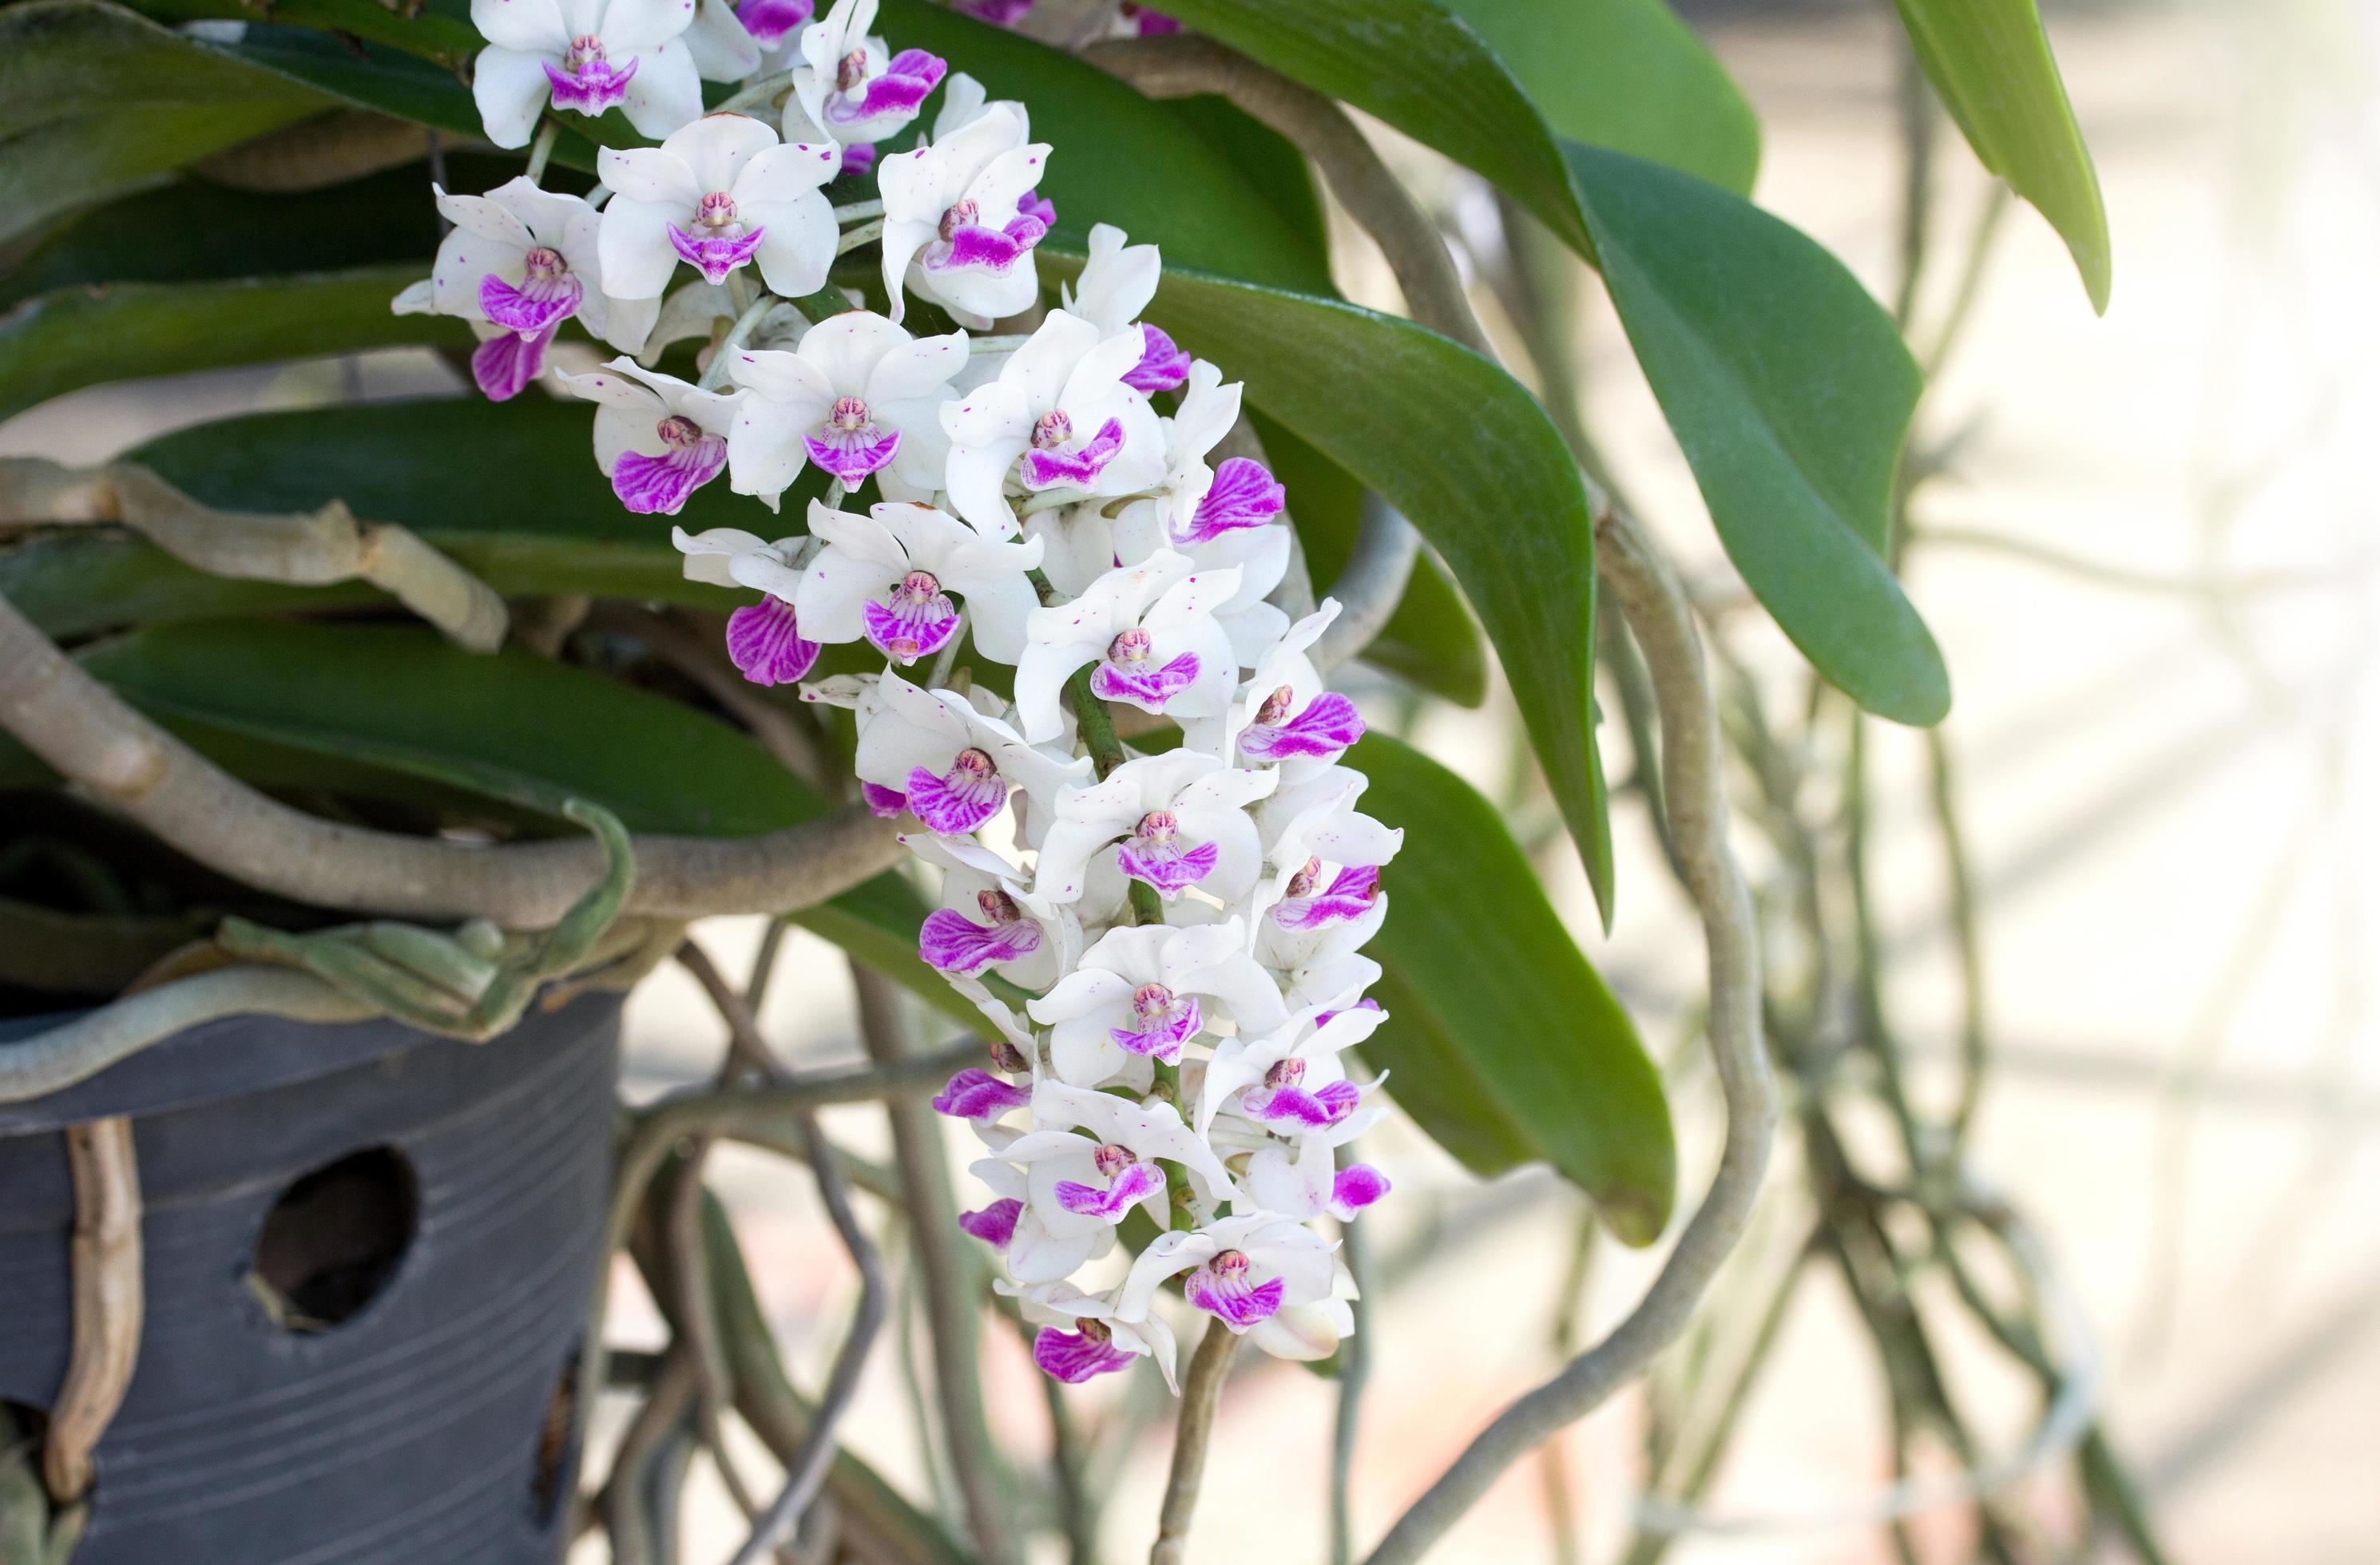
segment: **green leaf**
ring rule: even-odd
[[[225,147],[317,113],[330,105],[320,93],[221,55],[128,11],[86,0],[37,0],[0,10],[0,241],[16,238],[71,211],[146,185]]]
[[[709,836],[754,835],[821,817],[827,805],[744,734],[682,704],[515,648],[491,656],[462,652],[426,629],[242,621],[151,627],[89,649],[80,659],[89,671],[204,750],[222,734],[324,760],[323,781],[352,789],[366,768],[519,805],[551,811],[566,796],[587,797],[611,809],[635,831]],[[821,930],[854,929],[874,957],[905,950],[909,959],[885,968],[963,1022],[981,1019],[915,957],[915,934],[926,910],[907,883],[889,872],[836,899]],[[249,751],[217,745],[232,765]]]
[[[1375,732],[1352,750],[1346,762],[1370,777],[1360,807],[1407,835],[1383,877],[1390,911],[1370,951],[1386,970],[1379,995],[1391,1018],[1362,1049],[1367,1062],[1389,1072],[1389,1092],[1422,1128],[1475,1172],[1488,1176],[1527,1162],[1545,1160],[1591,1195],[1617,1236],[1633,1244],[1650,1244],[1665,1228],[1675,1197],[1676,1152],[1660,1079],[1627,1016],[1561,923],[1497,809],[1454,773],[1402,743]]]
[[[379,0],[273,0],[268,13],[274,24],[320,30],[381,44],[441,64],[452,75],[464,71],[486,42],[464,14],[447,15],[423,6],[389,6]],[[241,0],[133,0],[134,9],[167,23],[215,18],[254,21],[258,8],[242,6]]]
[[[1950,704],[1949,677],[1935,642],[1883,557],[1900,447],[1921,388],[1921,376],[1891,322],[1834,257],[1797,230],[1720,189],[1640,159],[1573,144],[1569,149],[1610,292],[1635,353],[1688,459],[1730,558],[1752,589],[1817,671],[1869,710],[1903,723],[1938,722]]]
[[[421,264],[409,264],[264,278],[242,278],[194,284],[126,284],[56,289],[20,300],[0,317],[0,419],[81,387],[115,381],[407,344],[469,345],[470,335],[459,321],[427,316],[392,314],[388,304],[398,291],[425,274]]]
[[[2066,242],[2095,311],[2105,314],[2111,288],[2111,244],[2095,170],[2076,122],[2034,0],[1895,0],[1918,60],[1984,165],[2039,210]]]
[[[1488,669],[1477,628],[1444,567],[1426,550],[1394,613],[1364,654],[1366,661],[1460,705],[1477,708],[1486,698]],[[1353,475],[1260,413],[1251,413],[1272,473],[1287,488],[1292,514],[1317,596],[1327,595],[1354,551],[1366,491]]]
[[[1350,306],[1169,268],[1148,316],[1192,351],[1212,358],[1245,382],[1247,401],[1408,516],[1454,575],[1503,662],[1548,782],[1596,881],[1598,900],[1609,906],[1609,874],[1597,874],[1594,849],[1605,804],[1590,757],[1594,585],[1593,528],[1580,474],[1559,434],[1529,394],[1492,362],[1416,324]]]
[[[1440,0],[1443,6],[1466,22],[1511,69],[1554,132],[1562,137],[1659,162],[1744,195],[1751,191],[1760,159],[1760,127],[1752,108],[1715,56],[1664,0]]]

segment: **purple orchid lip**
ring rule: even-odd
[[[1173,533],[1176,542],[1186,545],[1207,542],[1227,532],[1266,525],[1284,508],[1285,490],[1260,464],[1245,457],[1228,457],[1217,467],[1208,489],[1195,510],[1189,526]]]
[[[1381,1012],[1383,1008],[1378,1000],[1366,996],[1346,1008],[1318,1012],[1314,1018],[1314,1025],[1318,1029],[1339,1015],[1354,1011]]]
[[[858,397],[847,396],[838,399],[820,430],[804,437],[805,449],[812,462],[849,488],[892,462],[903,438],[900,431],[884,431],[875,423],[869,405]]]
[[[1340,1080],[1310,1093],[1294,1085],[1248,1087],[1241,1094],[1241,1106],[1251,1117],[1269,1125],[1289,1125],[1303,1129],[1324,1129],[1341,1122],[1360,1100],[1360,1091],[1351,1083]]]
[[[1112,417],[1105,421],[1091,439],[1071,452],[1054,447],[1029,449],[1023,458],[1023,475],[1027,485],[1037,488],[1050,488],[1064,484],[1087,488],[1122,449],[1124,436],[1121,419]]]
[[[1178,996],[1161,984],[1142,985],[1132,997],[1133,1023],[1130,1026],[1109,1028],[1110,1039],[1130,1053],[1153,1058],[1167,1065],[1179,1062],[1184,1044],[1200,1031],[1204,1020],[1196,996]]]
[[[996,26],[1010,27],[1022,20],[1033,9],[1034,0],[953,0],[953,8],[964,14]]]
[[[1053,1193],[1062,1207],[1078,1215],[1099,1217],[1110,1222],[1119,1222],[1134,1207],[1165,1187],[1164,1173],[1150,1163],[1135,1161],[1123,1168],[1105,1191],[1073,1181],[1058,1181]]]
[[[1390,1192],[1391,1184],[1385,1175],[1368,1164],[1355,1164],[1336,1172],[1329,1203],[1332,1213],[1343,1221],[1350,1219],[1355,1212],[1373,1205]]]
[[[1249,1283],[1250,1258],[1243,1252],[1227,1249],[1185,1276],[1184,1292],[1189,1303],[1218,1316],[1233,1331],[1243,1331],[1278,1313],[1284,1292],[1284,1281],[1278,1277],[1259,1286]]]
[[[1142,880],[1155,888],[1169,901],[1212,872],[1220,857],[1218,844],[1210,841],[1184,850],[1176,843],[1177,820],[1171,811],[1158,810],[1144,816],[1134,832],[1119,848],[1118,869],[1126,877]]]
[[[879,819],[892,819],[907,811],[906,795],[898,791],[871,782],[862,782],[863,799],[872,814]]]
[[[1103,699],[1126,701],[1152,713],[1162,711],[1165,702],[1196,682],[1201,664],[1195,653],[1184,652],[1159,669],[1142,672],[1103,661],[1094,673],[1092,682],[1094,692]]]
[[[1090,1318],[1077,1321],[1077,1330],[1070,1333],[1052,1327],[1043,1327],[1036,1336],[1033,1355],[1037,1366],[1063,1384],[1080,1384],[1099,1375],[1124,1369],[1135,1355],[1112,1346],[1111,1331],[1102,1324]]]
[[[1178,346],[1166,332],[1151,323],[1142,322],[1139,327],[1144,340],[1144,353],[1137,365],[1123,378],[1123,383],[1146,394],[1175,389],[1185,383],[1192,362],[1191,355]]]
[[[512,332],[480,344],[470,357],[474,382],[491,401],[505,401],[517,394],[541,372],[545,354],[559,325],[551,325],[541,332],[527,337]]]
[[[724,282],[734,270],[750,261],[764,236],[766,227],[754,227],[734,237],[712,235],[698,237],[674,223],[667,226],[673,249],[681,259],[697,268],[708,283],[715,285]]]
[[[533,335],[575,313],[584,300],[585,285],[570,274],[566,261],[556,251],[541,245],[528,251],[525,258],[526,278],[518,288],[492,273],[481,279],[479,293],[480,307],[491,321],[522,335]]]
[[[1017,210],[1021,215],[1032,218],[1046,229],[1055,224],[1055,204],[1048,199],[1040,196],[1038,189],[1026,191],[1018,198]]]
[[[873,171],[879,154],[878,147],[868,143],[856,143],[843,148],[837,173],[839,176],[865,176]]]
[[[1046,236],[1047,226],[1032,216],[1021,214],[998,230],[975,224],[973,203],[969,202],[944,214],[941,237],[920,252],[920,264],[929,273],[974,269],[1003,274]],[[966,215],[953,222],[953,214],[964,211]]]
[[[989,1122],[1012,1109],[1026,1106],[1030,1094],[978,1068],[970,1067],[958,1072],[931,1101],[931,1108],[950,1117]]]
[[[1008,785],[1001,780],[990,756],[979,748],[970,747],[960,751],[949,771],[939,776],[921,767],[913,768],[906,781],[909,807],[929,830],[940,835],[961,836],[971,834],[995,816],[1008,795]]]
[[[730,656],[746,679],[757,685],[771,686],[796,682],[808,673],[820,655],[820,644],[801,637],[793,605],[771,595],[758,603],[740,607],[729,617],[725,638]]]
[[[959,625],[957,611],[932,573],[914,569],[890,588],[887,602],[869,601],[863,605],[863,622],[868,639],[892,659],[905,665],[939,651],[955,634]]]
[[[981,925],[954,911],[942,908],[929,915],[920,930],[920,958],[938,970],[970,977],[987,967],[1018,960],[1039,949],[1043,937],[1040,926],[1028,918]]]
[[[814,0],[744,0],[735,14],[754,40],[765,46],[774,46],[786,33],[808,23],[814,15]]]
[[[984,1208],[959,1214],[958,1223],[963,1231],[998,1249],[1004,1249],[1013,1239],[1015,1227],[1022,1211],[1022,1203],[1014,1197],[1005,1197],[994,1201]]]
[[[1269,761],[1298,758],[1335,758],[1361,738],[1366,728],[1351,699],[1336,692],[1322,692],[1295,716],[1283,721],[1270,697],[1259,710],[1255,722],[1240,734],[1239,746],[1244,756],[1256,760]]]
[[[637,514],[677,515],[693,491],[718,475],[726,461],[726,443],[722,437],[704,431],[682,415],[674,415],[661,419],[656,429],[667,449],[659,457],[634,452],[624,453],[614,465],[612,486],[626,509]]]
[[[882,117],[913,118],[926,97],[940,84],[948,67],[943,60],[921,49],[909,48],[890,59],[883,74],[867,81],[856,101],[850,93],[861,84],[847,68],[856,57],[865,70],[865,55],[856,51],[838,71],[838,91],[828,100],[825,112],[830,127],[853,125]]]
[[[550,84],[551,102],[555,106],[595,117],[622,103],[640,61],[632,55],[624,67],[614,68],[607,61],[601,40],[588,35],[574,39],[563,69],[547,61],[541,66]]]
[[[1310,858],[1306,866],[1291,879],[1287,894],[1270,912],[1274,920],[1286,928],[1311,929],[1358,917],[1368,912],[1378,893],[1378,870],[1377,867],[1347,867],[1341,869],[1327,890],[1315,890],[1320,861]]]

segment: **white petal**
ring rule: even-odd
[[[704,194],[732,192],[744,166],[761,152],[778,144],[775,132],[762,121],[742,114],[716,113],[702,116],[676,130],[664,140],[662,150],[686,163],[698,190]]]
[[[739,202],[739,212],[764,230],[754,259],[769,288],[782,297],[801,298],[818,291],[825,284],[834,255],[837,227],[829,200],[813,189],[792,200]]]
[[[867,374],[861,393],[872,405],[925,398],[945,394],[954,375],[967,363],[967,334],[961,332],[915,340],[901,332],[897,338],[882,339]]]
[[[670,203],[650,202],[617,193],[604,209],[598,242],[606,293],[622,299],[660,298],[679,262],[667,233],[671,224],[686,223],[688,210]]]
[[[638,68],[625,89],[620,106],[624,115],[641,135],[665,140],[702,117],[701,79],[685,42],[674,39],[638,54]]]
[[[551,83],[544,71],[546,56],[493,45],[480,52],[474,62],[472,93],[489,140],[500,148],[519,149],[528,145],[540,114],[551,94]],[[528,3],[524,0],[495,0],[499,3]]]
[[[808,459],[803,438],[817,428],[822,409],[793,406],[755,395],[745,400],[727,435],[731,491],[774,498],[793,484]]]
[[[616,57],[653,48],[678,38],[694,22],[696,0],[607,0],[598,32],[609,55]],[[639,78],[647,67],[639,66]]]
[[[493,46],[514,53],[548,53],[559,57],[568,49],[571,32],[554,0],[471,0],[469,14],[474,28]]]
[[[759,71],[762,50],[725,0],[699,0],[695,18],[682,35],[698,72],[703,79],[725,82],[738,81]]]

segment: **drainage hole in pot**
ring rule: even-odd
[[[410,1244],[419,1214],[417,1182],[408,1160],[393,1146],[377,1146],[351,1154],[300,1176],[278,1196],[262,1225],[246,1282],[274,1322],[293,1333],[320,1333],[355,1316],[382,1292],[394,1277]]]
[[[575,1348],[564,1365],[541,1421],[531,1474],[532,1516],[540,1529],[550,1526],[558,1515],[575,1431],[575,1413],[577,1377],[580,1366],[578,1351]]]

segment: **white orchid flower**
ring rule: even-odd
[[[676,129],[656,148],[604,149],[597,160],[601,177],[615,192],[601,214],[599,245],[607,288],[622,298],[659,298],[681,259],[695,267],[708,283],[722,283],[735,269],[755,262],[770,291],[791,299],[809,296],[824,285],[840,234],[830,203],[818,188],[835,174],[839,153],[832,145],[780,144],[774,131],[759,120],[737,114],[714,114]]]
[[[1177,1064],[1186,1043],[1220,1021],[1245,1030],[1274,1027],[1287,1019],[1280,993],[1272,978],[1247,954],[1245,927],[1236,917],[1220,924],[1189,928],[1146,926],[1111,929],[1082,953],[1079,964],[1026,1008],[1033,1020],[1050,1028],[1050,1068],[1058,1080],[1078,1086],[1103,1086],[1135,1056]]]
[[[848,489],[875,475],[886,500],[927,501],[940,486],[949,449],[938,415],[952,376],[967,358],[965,333],[916,340],[883,316],[854,309],[810,326],[793,351],[735,349],[727,365],[728,376],[749,392],[729,440],[730,485],[736,492],[759,495],[772,509],[807,463],[814,463]]]
[[[727,432],[732,425],[737,400],[643,368],[625,357],[584,375],[557,375],[557,382],[575,395],[599,404],[593,436],[596,459],[626,509],[640,514],[677,515],[694,490],[713,479],[725,464]]]
[[[1029,877],[976,841],[930,835],[904,835],[898,840],[912,852],[942,870],[941,906],[928,916],[919,933],[920,957],[938,971],[971,978],[989,969],[1026,989],[1043,989],[1074,966],[1081,953],[1084,934],[1073,908],[1050,904],[1029,892]]]
[[[400,294],[392,308],[395,313],[435,313],[460,318],[489,328],[472,359],[474,381],[492,401],[514,396],[541,372],[546,352],[563,321],[577,318],[589,333],[631,354],[641,348],[655,321],[653,301],[613,299],[602,291],[597,237],[600,217],[583,198],[545,191],[525,177],[516,177],[481,196],[453,195],[433,185],[435,204],[454,227],[441,242],[431,279]]]
[[[987,540],[959,521],[930,506],[910,503],[880,503],[865,516],[811,503],[810,532],[828,545],[810,564],[795,600],[807,633],[829,643],[866,639],[901,665],[935,654],[960,633],[961,615],[950,594],[965,600],[966,626],[978,653],[996,661],[1012,662],[1024,652],[1026,618],[1038,601],[1026,573],[1038,564],[1039,546]]]
[[[1126,1368],[1142,1355],[1152,1359],[1177,1395],[1175,1336],[1162,1319],[1147,1314],[1131,1320],[1123,1319],[1113,1300],[1086,1292],[1070,1283],[1059,1282],[1026,1288],[995,1280],[994,1291],[1017,1297],[1026,1321],[1039,1327],[1031,1351],[1037,1366],[1064,1384],[1080,1384],[1099,1375]]]
[[[1059,694],[1077,668],[1095,663],[1090,690],[1099,698],[1184,720],[1218,716],[1229,708],[1238,666],[1213,611],[1239,591],[1238,572],[1197,573],[1186,557],[1165,552],[1138,565],[1117,568],[1099,577],[1073,601],[1035,609],[1026,619],[1027,644],[1017,665],[1016,703],[1027,736],[1038,741],[1054,737],[1063,727]]]
[[[1194,884],[1226,904],[1236,903],[1254,886],[1260,868],[1261,847],[1245,807],[1270,792],[1277,780],[1272,772],[1229,769],[1212,756],[1179,752],[1127,761],[1099,784],[1062,792],[1037,865],[1036,892],[1059,902],[1079,900],[1091,857],[1117,843],[1116,866],[1126,878],[1149,883],[1168,901]]]
[[[1300,776],[1334,762],[1365,734],[1366,726],[1351,699],[1329,689],[1307,652],[1341,613],[1337,600],[1326,599],[1319,608],[1272,641],[1222,718],[1183,724],[1193,746],[1243,764],[1286,764],[1302,769]]]
[[[952,837],[972,836],[1000,812],[1013,787],[1052,803],[1060,791],[1089,778],[1089,757],[1056,759],[1026,742],[1009,724],[977,710],[966,698],[947,690],[925,689],[889,671],[878,683],[882,708],[859,725],[853,770],[864,781],[905,795],[906,808],[933,833]]]
[[[753,29],[766,25],[770,6],[781,0],[747,0],[740,11],[727,0],[698,0],[696,12],[682,37],[701,79],[733,83],[751,77],[760,68],[763,42],[773,42],[774,34],[765,41]]]
[[[1390,1192],[1390,1181],[1376,1168],[1360,1162],[1338,1169],[1331,1142],[1318,1136],[1304,1139],[1296,1146],[1270,1146],[1252,1153],[1242,1184],[1257,1209],[1305,1221],[1328,1213],[1344,1223]]]
[[[1245,1034],[1220,1042],[1202,1076],[1195,1123],[1199,1135],[1208,1135],[1219,1113],[1233,1111],[1273,1134],[1293,1139],[1342,1127],[1357,1108],[1362,1091],[1346,1077],[1340,1052],[1364,1040],[1387,1019],[1381,1010],[1353,1007],[1327,1013],[1303,1013],[1261,1036]]]
[[[1137,330],[1144,345],[1140,361],[1123,376],[1124,382],[1146,394],[1183,387],[1193,365],[1190,358],[1162,329],[1138,319],[1155,295],[1161,273],[1160,250],[1156,245],[1127,246],[1124,231],[1111,224],[1099,224],[1090,230],[1088,258],[1075,283],[1060,290],[1063,308],[1098,326],[1104,334]]]
[[[740,529],[720,527],[695,536],[673,527],[673,544],[685,555],[684,573],[687,579],[725,587],[746,587],[762,591],[761,602],[738,607],[729,617],[724,639],[732,660],[747,680],[763,686],[795,683],[810,671],[820,654],[820,644],[802,637],[792,597],[800,576],[799,561],[807,540],[796,537],[770,541]]]
[[[1131,333],[1104,335],[1087,320],[1054,310],[1003,366],[997,380],[969,392],[942,409],[942,424],[952,442],[946,481],[954,508],[979,529],[1006,536],[1018,530],[1006,489],[1012,481],[1028,494],[1064,489],[1079,497],[1123,495],[1148,489],[1163,477],[1164,429],[1145,396],[1123,383],[1123,377],[1139,358],[1139,338]]]
[[[639,133],[658,140],[702,115],[699,77],[683,35],[694,19],[697,0],[471,0],[472,25],[490,42],[474,60],[472,91],[489,140],[501,148],[527,147],[545,105],[594,116],[618,106]]]
[[[1239,1190],[1215,1152],[1187,1128],[1174,1106],[1159,1100],[1142,1103],[1045,1079],[1033,1087],[1030,1105],[1035,1129],[1009,1144],[1001,1157],[1026,1172],[1025,1212],[1007,1255],[1011,1271],[1022,1282],[1050,1281],[1068,1275],[1082,1264],[1076,1254],[1103,1248],[1115,1225],[1138,1206],[1162,1226],[1169,1216],[1162,1160],[1179,1164],[1208,1201],[1237,1200]]]
[[[1291,1219],[1268,1212],[1219,1219],[1193,1231],[1163,1232],[1144,1250],[1118,1296],[1135,1302],[1165,1277],[1185,1272],[1184,1295],[1193,1305],[1214,1316],[1235,1334],[1246,1334],[1281,1313],[1331,1301],[1337,1286],[1333,1245]],[[1265,1333],[1255,1339],[1269,1351],[1277,1351]]]
[[[991,321],[1030,309],[1039,293],[1032,250],[1048,230],[1047,219],[1026,206],[1039,182],[1050,148],[1028,141],[1025,120],[1003,103],[993,103],[947,139],[880,160],[877,176],[885,211],[882,253],[883,278],[896,321],[902,317],[904,279],[972,329],[985,329]]]
[[[878,0],[838,0],[826,16],[804,30],[798,42],[803,64],[795,69],[793,90],[784,115],[787,137],[814,128],[842,147],[873,146],[909,125],[946,72],[944,60],[915,47],[892,55],[884,39],[869,35],[878,12]],[[848,172],[860,172],[868,160],[865,158]]]

